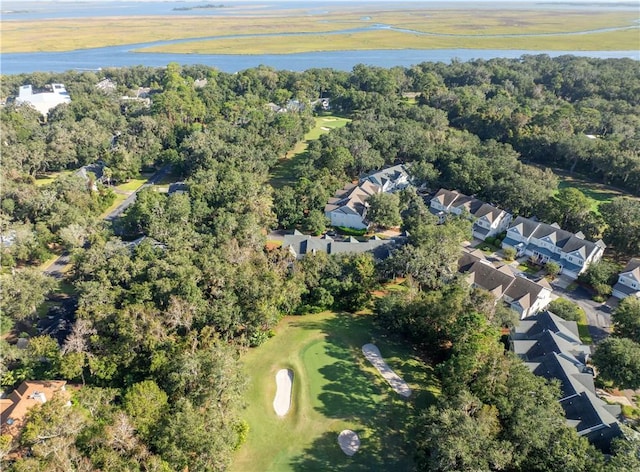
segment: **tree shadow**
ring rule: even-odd
[[[354,431],[359,435],[361,442],[359,450],[352,456],[348,456],[342,452],[338,444],[338,438],[339,432],[327,432],[318,438],[298,456],[293,458],[290,463],[291,467],[298,472],[339,471],[362,472],[377,471],[396,471],[401,472],[414,470],[412,463],[407,459],[407,455],[401,447],[389,447],[391,444],[381,444],[389,439],[369,434],[363,429]]]
[[[325,417],[345,420],[360,426],[358,432],[361,439],[361,449],[352,457],[345,456],[337,442],[339,431],[324,434],[302,453],[292,459],[291,464],[295,471],[342,470],[414,470],[409,446],[410,442],[410,419],[416,406],[421,408],[435,401],[434,393],[438,388],[436,379],[430,367],[424,364],[406,344],[389,337],[375,327],[372,316],[345,314],[339,314],[334,317],[313,322],[306,321],[299,323],[300,328],[321,330],[326,335],[325,354],[332,360],[318,369],[324,380],[315,409]],[[419,386],[408,400],[397,394],[371,366],[362,353],[361,346],[370,342],[379,346],[385,359],[410,383]]]

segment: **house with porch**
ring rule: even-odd
[[[612,296],[618,299],[622,299],[630,296],[640,298],[640,258],[632,258],[625,267],[619,274],[618,281],[613,287]]]
[[[451,214],[458,215],[468,215],[473,221],[473,225],[472,229],[474,238],[484,240],[488,237],[494,237],[507,229],[512,219],[512,215],[507,212],[492,205],[486,203],[474,197],[470,197],[454,190],[440,189],[430,201],[430,211],[438,217],[440,223],[443,223],[447,215]]]
[[[587,241],[581,232],[573,233],[561,229],[557,223],[549,224],[518,216],[507,230],[507,235],[502,244],[503,248],[508,247],[514,248],[518,256],[527,255],[533,263],[543,265],[551,261],[559,264],[562,274],[570,278],[575,279],[588,268],[590,264],[598,261],[602,258],[606,245],[601,239],[596,242]]]

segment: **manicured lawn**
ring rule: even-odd
[[[439,392],[431,369],[410,352],[405,344],[393,342],[376,331],[370,315],[339,314],[325,312],[320,314],[285,318],[281,321],[275,337],[244,355],[242,360],[250,380],[246,409],[243,416],[251,427],[247,441],[235,455],[231,470],[241,472],[253,471],[388,470],[407,470],[411,468],[411,453],[402,449],[407,443],[407,417],[416,404],[423,406],[433,401]],[[414,392],[408,401],[394,392],[362,355],[361,348],[367,341],[377,344],[386,360],[411,386]],[[294,373],[292,407],[285,417],[277,417],[272,406],[275,393],[275,373],[282,368],[292,369]],[[361,440],[360,450],[351,458],[343,454],[337,443],[338,432],[348,428],[357,432]]]
[[[494,253],[500,250],[498,247],[487,242],[483,241],[474,248],[479,249],[484,252],[489,254]]]
[[[518,270],[519,270],[528,274],[533,275],[537,274],[541,269],[541,268],[529,265],[529,264],[525,262],[526,263],[520,264],[518,266]]]
[[[315,126],[305,134],[303,140],[297,143],[292,150],[287,153],[286,158],[280,160],[280,162],[273,168],[271,176],[270,182],[273,187],[281,187],[293,183],[296,175],[295,169],[299,161],[306,151],[309,142],[318,139],[321,135],[326,133],[333,129],[343,127],[352,120],[332,115],[321,116],[315,117]]]
[[[583,343],[589,345],[593,343],[592,337],[589,332],[587,319],[584,310],[580,309],[580,319],[577,324],[578,324],[578,329],[580,338]]]
[[[598,208],[600,204],[609,202],[616,197],[629,195],[608,186],[576,177],[564,176],[558,176],[559,180],[558,188],[576,188],[585,194],[591,201],[591,211],[597,213],[599,212]]]
[[[133,192],[139,189],[149,178],[142,176],[136,179],[132,179],[122,184],[115,186],[115,188],[121,191],[129,192]]]

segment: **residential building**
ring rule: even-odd
[[[468,215],[473,221],[473,225],[472,229],[474,238],[484,240],[488,237],[494,237],[507,229],[512,219],[512,215],[505,211],[473,197],[470,197],[454,190],[440,189],[430,201],[430,209],[432,213],[439,217],[439,222],[443,223],[448,214],[463,215]]]
[[[116,83],[111,80],[112,79],[106,78],[104,78],[96,84],[96,88],[106,93],[108,93],[116,91],[117,87]]]
[[[481,251],[476,250],[470,253],[465,253],[458,262],[459,272],[466,274],[468,283],[475,287],[483,289],[491,293],[497,301],[501,301],[505,303],[513,310],[519,313],[521,319],[531,316],[547,307],[551,300],[552,288],[543,278],[539,283],[515,274],[511,267],[507,265],[496,267],[484,257]]]
[[[46,117],[49,111],[60,104],[66,103],[70,103],[71,99],[63,84],[52,84],[47,87],[51,90],[38,93],[34,93],[32,85],[24,85],[20,87],[18,96],[16,99],[16,104],[26,104],[30,105],[43,115]]]
[[[588,268],[590,264],[599,261],[602,257],[606,246],[602,240],[595,242],[587,241],[581,232],[575,234],[561,229],[557,223],[548,224],[519,216],[511,225],[507,231],[507,236],[502,242],[503,247],[513,247],[517,252],[518,256],[527,255],[534,263],[542,265],[552,261],[560,265],[561,273],[567,277],[575,279]]]
[[[406,188],[410,183],[410,177],[404,165],[397,165],[363,176],[357,185],[352,182],[336,192],[334,197],[330,198],[324,210],[332,226],[347,227],[357,229],[366,229],[369,225],[366,219],[368,205],[367,200],[372,195],[383,192],[394,192]]]
[[[510,337],[511,348],[525,363],[533,373],[550,380],[560,381],[561,394],[560,403],[565,413],[567,424],[577,430],[578,434],[585,437],[594,445],[606,453],[610,453],[611,440],[622,435],[619,420],[622,411],[619,405],[610,405],[596,396],[592,369],[585,365],[591,349],[581,343],[576,322],[563,320],[547,310],[523,321],[518,326],[513,328]]]
[[[349,184],[336,192],[334,197],[330,198],[324,210],[326,215],[329,219],[332,226],[346,227],[357,229],[366,229],[370,225],[366,221],[366,216],[368,205],[367,201],[369,197],[381,191],[379,186],[370,182],[366,182],[361,185]]]
[[[626,298],[628,296],[634,296],[640,299],[640,258],[632,258],[618,276],[618,282],[614,285],[612,295],[614,297],[620,299]]]
[[[282,247],[289,250],[294,257],[299,260],[309,254],[315,254],[319,252],[330,254],[350,253],[350,254],[370,252],[377,259],[383,259],[389,256],[394,247],[403,243],[407,239],[403,236],[389,239],[381,239],[375,236],[366,241],[360,241],[353,237],[349,237],[341,241],[337,241],[328,236],[315,237],[303,234],[296,230],[292,234],[286,235],[285,234]]]
[[[68,400],[69,395],[65,388],[66,381],[52,380],[47,381],[25,381],[6,398],[0,399],[1,429],[1,434],[6,434],[11,436],[17,438],[23,426],[27,412],[36,405],[42,404],[51,399],[55,395],[59,395]]]
[[[380,187],[380,192],[388,192],[392,193],[404,189],[410,185],[410,177],[406,167],[403,163],[395,166],[389,167],[363,176],[360,180],[361,185],[366,182],[370,182]]]
[[[91,189],[91,190],[96,191],[98,190],[97,185],[98,182],[103,183],[106,179],[104,172],[105,165],[101,162],[86,165],[78,169],[75,174],[83,179]]]

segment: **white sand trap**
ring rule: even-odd
[[[380,351],[374,344],[366,344],[362,347],[362,351],[365,356],[381,374],[385,379],[397,393],[405,397],[409,397],[412,393],[410,388],[407,383],[392,370],[382,358]]]
[[[321,130],[328,131],[332,129],[328,127],[323,127],[325,126],[321,127]]]
[[[338,437],[338,442],[342,450],[345,454],[349,456],[353,456],[358,450],[360,446],[360,440],[357,434],[353,431],[348,429],[341,432]]]
[[[277,385],[276,394],[273,403],[273,405],[275,412],[278,416],[282,416],[286,415],[290,408],[291,404],[291,397],[293,381],[293,371],[289,369],[280,369],[276,375],[276,387]]]

